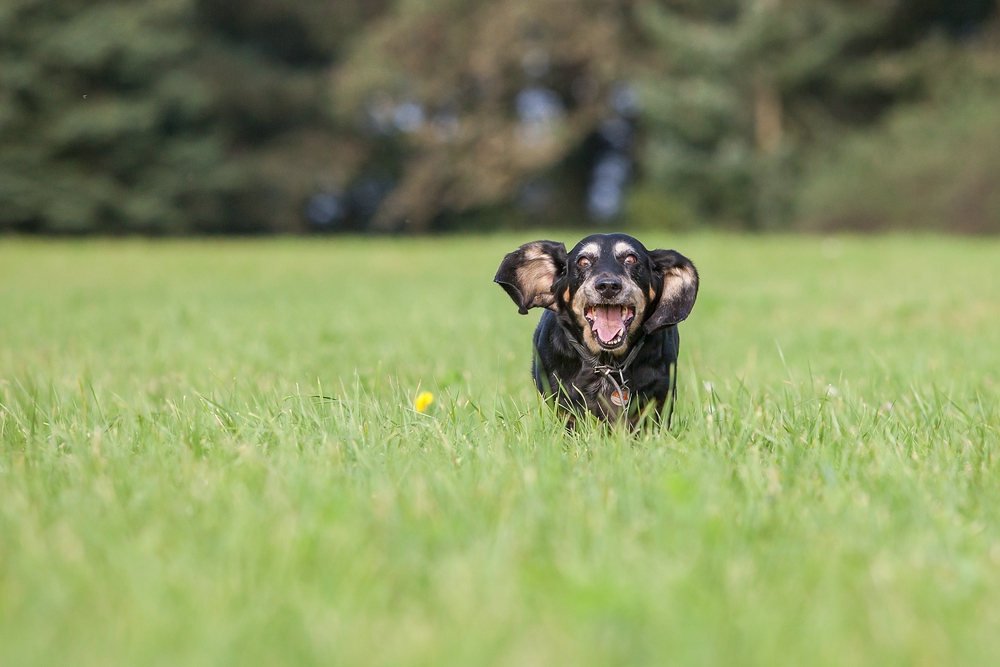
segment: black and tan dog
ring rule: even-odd
[[[536,307],[546,308],[534,335],[533,377],[538,390],[570,413],[570,425],[584,409],[611,423],[625,417],[632,425],[649,406],[660,415],[669,399],[668,424],[673,410],[679,342],[677,324],[689,316],[698,294],[699,276],[692,262],[673,250],[647,250],[638,240],[623,234],[587,236],[568,253],[562,243],[542,240],[524,245],[504,258],[494,280],[512,297],[522,315]]]

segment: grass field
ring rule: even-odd
[[[524,318],[491,279],[502,255],[529,236],[413,240],[312,240],[173,242],[0,242],[0,665],[538,665],[994,665],[1000,649],[1000,241],[979,239],[679,237],[669,244],[693,258],[703,274],[700,300],[682,332],[680,399],[673,432],[650,429],[637,437],[586,427],[571,436],[534,394],[527,371],[536,312]],[[426,415],[411,409],[418,388],[437,397]]]

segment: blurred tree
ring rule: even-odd
[[[426,230],[449,213],[464,213],[517,201],[530,211],[544,208],[554,195],[551,180],[559,165],[597,129],[601,121],[614,117],[623,102],[622,82],[629,45],[629,2],[622,0],[570,0],[545,4],[530,0],[497,0],[486,3],[469,0],[402,0],[362,38],[337,73],[335,108],[342,119],[358,119],[374,142],[393,147],[382,152],[398,162],[380,168],[398,178],[398,184],[377,207],[371,224],[377,229]]]
[[[519,209],[533,222],[610,221],[627,209],[628,221],[648,227],[681,226],[691,217],[763,229],[787,226],[794,217],[806,163],[859,128],[869,129],[907,103],[927,100],[950,79],[974,78],[979,69],[941,65],[972,44],[977,27],[995,13],[997,0],[489,0],[8,0],[0,4],[0,228],[57,232],[154,233],[303,231],[307,229],[423,230],[494,224]],[[623,201],[628,184],[637,183],[625,207]]]
[[[348,169],[357,143],[337,130],[328,112],[329,67],[345,39],[386,4],[370,0],[290,3],[262,0],[137,0],[123,2],[70,0],[7,0],[0,9],[0,226],[56,232],[140,232],[145,233],[278,231],[303,229],[302,205],[308,194],[339,178],[338,165]]]
[[[657,55],[643,77],[643,117],[649,134],[644,159],[648,188],[659,188],[675,196],[701,216],[758,228],[783,227],[791,222],[801,156],[826,135],[841,135],[851,128],[872,123],[895,104],[921,99],[931,87],[939,63],[934,46],[921,41],[936,24],[965,26],[988,16],[994,3],[885,0],[724,0],[699,2],[679,0],[643,3],[636,13]]]
[[[374,228],[426,230],[454,212],[469,212],[514,203],[533,211],[546,201],[577,221],[585,201],[593,218],[616,214],[618,207],[601,205],[600,195],[621,187],[637,166],[630,163],[637,105],[624,114],[615,99],[635,81],[640,82],[643,146],[638,166],[644,178],[631,209],[647,217],[659,205],[677,225],[684,209],[696,216],[757,228],[783,227],[792,221],[802,156],[827,137],[873,123],[895,104],[923,99],[936,73],[936,58],[924,39],[937,25],[957,36],[991,13],[993,1],[888,0],[569,0],[559,3],[500,0],[489,2],[400,0],[395,9],[373,25],[338,70],[335,103],[340,118],[358,120],[381,150],[365,166],[393,184],[372,208]],[[616,122],[629,137],[625,150],[606,150]]]

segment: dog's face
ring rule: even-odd
[[[563,296],[575,321],[581,328],[585,345],[593,352],[621,352],[643,324],[643,315],[655,293],[651,295],[651,269],[647,250],[635,240],[623,235],[602,235],[585,238],[568,254],[566,287]]]
[[[647,250],[638,240],[623,234],[599,235],[586,237],[567,254],[564,244],[547,241],[528,243],[505,257],[495,279],[509,294],[524,314],[532,307],[545,307],[558,313],[561,321],[593,354],[623,355],[643,330],[647,333],[678,323],[688,316],[697,296],[698,276],[694,266],[688,259],[672,250]]]

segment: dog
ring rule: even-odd
[[[674,250],[647,250],[636,238],[623,234],[595,234],[582,239],[568,254],[563,243],[541,240],[526,244],[505,256],[494,279],[510,296],[523,316],[532,308],[546,308],[534,333],[532,373],[538,391],[568,414],[567,428],[574,428],[578,416],[588,411],[608,423],[626,420],[633,428],[650,407],[660,419],[669,400],[666,422],[669,427],[676,398],[676,369],[679,347],[677,324],[686,319],[695,305],[700,279],[693,262]]]

